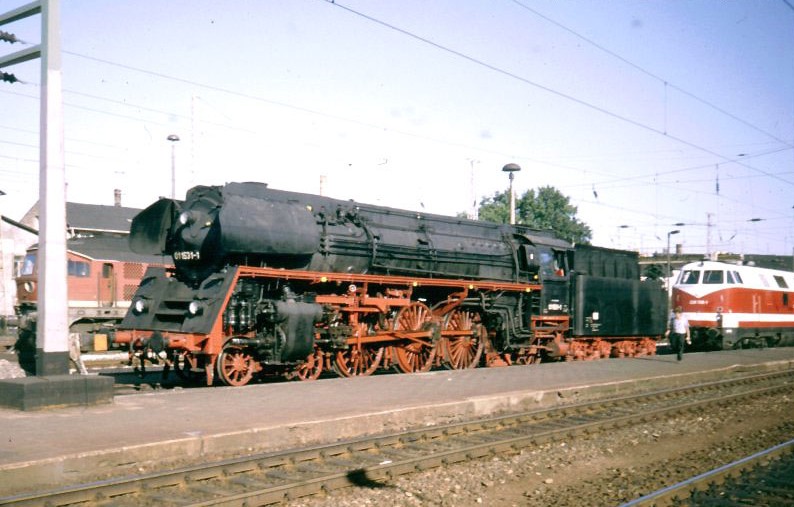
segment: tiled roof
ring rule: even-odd
[[[132,219],[141,209],[106,205],[101,205],[67,202],[66,209],[67,227],[77,233],[82,232],[96,232],[129,233]],[[38,228],[39,203],[37,203],[27,212],[20,222],[30,227]]]
[[[128,245],[128,236],[95,236],[97,237],[71,238],[67,241],[67,250],[79,254],[83,255],[94,260],[117,260],[121,261],[160,264],[166,265],[173,263],[169,256],[161,256],[143,255],[132,252]]]
[[[83,231],[124,232],[129,232],[132,219],[140,210],[139,209],[116,206],[84,204],[67,202],[66,206],[67,226],[71,229]]]

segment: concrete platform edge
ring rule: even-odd
[[[31,410],[40,410],[76,406],[86,406],[111,403],[113,398],[113,380],[107,377],[64,374],[66,375],[35,376],[0,380],[0,406],[24,411]]]
[[[84,482],[96,478],[98,473],[109,478],[179,467],[202,461],[213,461],[246,454],[283,451],[290,448],[349,440],[368,434],[366,428],[378,428],[377,433],[390,433],[409,428],[456,422],[462,419],[544,408],[607,397],[668,388],[689,383],[714,381],[725,377],[726,373],[747,373],[780,371],[794,368],[794,361],[786,359],[751,365],[736,365],[698,372],[663,376],[545,390],[525,389],[472,398],[444,404],[420,405],[394,410],[273,427],[258,427],[236,432],[189,436],[179,439],[58,456],[41,460],[0,465],[0,485],[26,484],[28,490],[31,486],[47,487]],[[0,496],[19,493],[2,485]]]

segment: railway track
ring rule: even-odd
[[[763,499],[761,504],[772,506],[794,505],[794,439],[783,443],[734,462],[660,490],[623,505],[623,507],[677,506],[681,507],[705,505],[715,506],[742,505],[759,505],[759,499]]]
[[[603,432],[681,413],[703,411],[714,405],[738,403],[751,398],[794,391],[794,371],[757,375],[735,379],[618,398],[434,427],[286,452],[264,454],[189,467],[167,472],[97,482],[59,490],[0,498],[0,505],[164,505],[222,506],[272,504],[333,489],[355,485],[377,487],[390,477],[501,453],[514,452],[526,447],[580,434]]]

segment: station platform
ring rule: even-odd
[[[0,409],[0,497],[54,486],[183,466],[200,461],[213,461],[247,453],[276,451],[309,444],[337,442],[371,434],[389,433],[410,427],[435,425],[471,418],[546,407],[604,397],[666,388],[698,381],[713,381],[733,374],[794,369],[794,347],[686,354],[680,363],[673,354],[638,358],[559,363],[412,374],[387,374],[358,378],[330,378],[309,382],[274,382],[237,387],[208,387],[161,389],[143,393],[116,396],[112,404],[31,412]],[[159,373],[153,372],[150,380],[157,380]]]

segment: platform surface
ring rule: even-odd
[[[269,452],[312,443],[332,442],[414,426],[457,421],[462,418],[544,407],[609,395],[630,394],[639,390],[670,387],[695,380],[714,381],[731,373],[794,369],[794,348],[783,348],[686,354],[680,363],[673,355],[467,370],[463,371],[437,371],[412,375],[390,374],[351,379],[329,378],[311,382],[274,382],[241,387],[181,388],[115,397],[113,404],[31,412],[0,409],[0,497],[32,489],[88,480],[99,471],[111,477],[185,464],[190,460],[210,461],[248,452]]]

